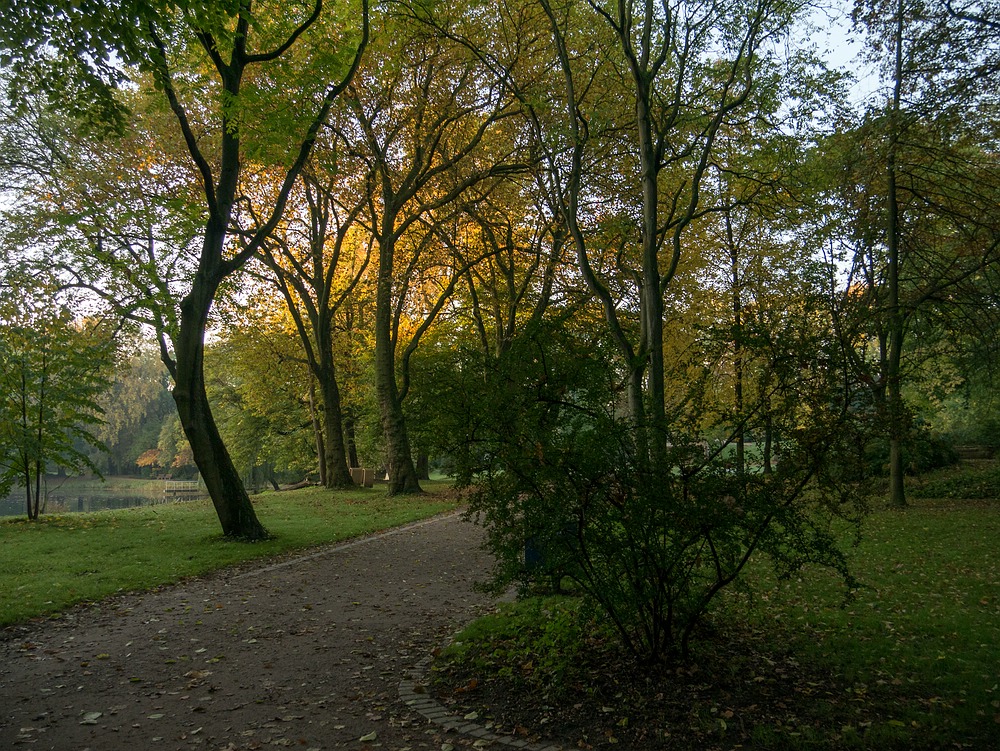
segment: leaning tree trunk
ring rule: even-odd
[[[269,535],[259,521],[239,474],[221,437],[211,411],[205,387],[203,366],[204,354],[204,334],[208,313],[214,294],[214,286],[199,275],[191,292],[182,303],[180,328],[175,342],[173,395],[182,427],[191,447],[193,457],[211,498],[225,536],[230,538],[251,541],[267,539]]]

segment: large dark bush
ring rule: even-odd
[[[710,454],[706,444],[676,431],[664,462],[655,464],[635,451],[634,428],[620,413],[615,367],[598,345],[579,332],[539,329],[522,338],[492,374],[490,466],[482,476],[470,510],[487,525],[489,542],[497,559],[494,584],[499,588],[541,577],[569,578],[606,616],[628,649],[642,661],[658,661],[687,653],[693,632],[720,592],[735,582],[754,553],[768,554],[782,573],[793,572],[809,561],[833,568],[850,584],[850,574],[829,523],[856,511],[855,485],[842,482],[841,472],[828,471],[859,454],[843,423],[847,411],[830,410],[825,392],[819,406],[796,414],[785,431],[780,464],[771,470],[740,471],[722,447]]]
[[[958,460],[958,456],[951,441],[947,438],[933,433],[925,424],[915,424],[909,431],[903,444],[903,462],[904,470],[907,475],[916,475],[933,470],[954,465]],[[881,436],[871,440],[866,444],[865,454],[867,466],[866,470],[869,475],[880,476],[888,476],[889,444],[887,437]]]

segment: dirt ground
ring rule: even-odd
[[[271,565],[230,570],[149,593],[125,595],[48,620],[5,630],[0,636],[0,748],[86,751],[221,749],[229,751],[286,747],[305,749],[382,748],[395,750],[471,746],[475,739],[442,730],[399,700],[400,679],[460,627],[491,605],[488,597],[473,590],[473,583],[484,578],[491,561],[480,547],[481,531],[454,514]]]

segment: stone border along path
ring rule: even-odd
[[[46,749],[50,751],[192,751],[249,751],[286,746],[312,750],[395,751],[495,745],[531,751],[555,751],[555,747],[504,736],[456,715],[421,691],[433,650],[448,641],[458,629],[496,603],[472,586],[487,575],[492,561],[481,545],[483,531],[454,512],[268,565],[247,565],[150,591],[117,595],[95,605],[71,609],[57,619],[42,619],[0,631],[0,749]]]
[[[424,681],[427,670],[433,661],[433,655],[428,655],[409,671],[409,675],[399,683],[399,696],[407,705],[427,719],[447,730],[452,730],[474,738],[528,751],[561,751],[562,747],[555,745],[529,742],[509,736],[500,735],[479,724],[460,716],[452,714],[441,704],[426,692]]]

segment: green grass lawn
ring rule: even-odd
[[[829,674],[861,700],[880,708],[875,717],[867,717],[864,724],[843,726],[843,747],[884,748],[926,747],[990,748],[982,744],[992,737],[1000,749],[1000,502],[996,499],[972,501],[913,499],[905,511],[878,511],[868,518],[862,543],[851,553],[852,566],[864,586],[847,605],[839,605],[840,584],[817,572],[806,572],[795,580],[774,584],[756,617],[758,624],[773,618],[800,661]],[[816,721],[822,723],[823,709],[817,706]]]
[[[43,516],[37,523],[14,518],[0,521],[0,627],[58,612],[77,603],[97,600],[120,591],[146,589],[253,559],[261,559],[390,528],[455,508],[456,502],[445,483],[423,482],[427,495],[389,498],[381,488],[334,491],[313,488],[258,495],[253,499],[258,516],[275,539],[250,545],[224,539],[209,500],[156,505],[123,510]]]

